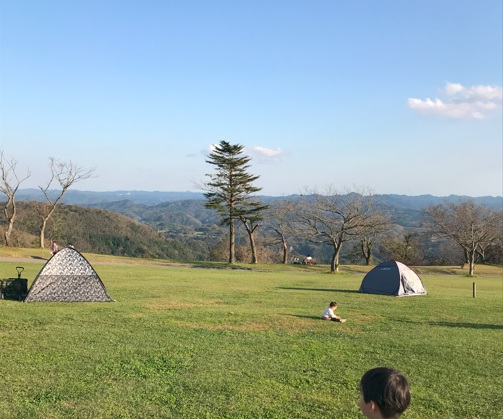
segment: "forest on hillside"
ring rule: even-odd
[[[80,251],[111,255],[191,261],[225,261],[228,243],[227,229],[220,224],[220,219],[215,211],[205,208],[204,200],[192,199],[167,202],[155,205],[138,204],[132,201],[121,201],[98,204],[94,207],[61,204],[49,222],[46,232],[46,241],[54,239],[61,247],[71,243]],[[379,238],[372,251],[372,264],[387,259],[396,259],[412,265],[453,265],[462,264],[464,256],[462,250],[452,242],[444,240],[433,240],[422,232],[420,227],[422,212],[416,209],[382,203],[382,210],[392,215],[393,223],[385,234]],[[20,247],[39,247],[40,219],[36,209],[43,203],[30,201],[20,201],[18,205],[18,214],[13,235],[14,245]],[[257,236],[259,263],[281,263],[282,249],[268,220],[264,220]],[[312,254],[319,263],[329,263],[332,253],[330,247],[291,235],[288,240],[290,257],[304,257]],[[362,254],[361,245],[356,239],[345,244],[341,253],[341,264],[364,264],[365,260]],[[236,242],[236,256],[238,262],[250,262],[250,251],[245,231],[242,227],[237,229]],[[6,226],[5,220],[0,220],[0,234]],[[502,262],[496,257],[489,255],[491,261]]]
[[[160,233],[150,226],[118,213],[98,208],[87,208],[78,206],[61,204],[50,220],[45,233],[46,243],[55,240],[61,248],[71,244],[81,252],[88,252],[124,256],[181,260],[205,260],[208,251],[203,241],[192,241],[186,244],[183,240],[171,239]],[[41,220],[36,207],[44,204],[37,202],[24,202],[18,202],[18,213],[12,237],[13,244],[18,247],[40,247],[40,228]],[[0,226],[0,231],[2,235],[6,225],[4,219]]]

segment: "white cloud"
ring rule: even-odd
[[[286,153],[279,148],[273,149],[268,148],[260,146],[254,146],[249,148],[247,147],[245,151],[251,157],[261,163],[267,163],[276,162]]]
[[[446,85],[445,90],[448,95],[450,95],[455,94],[461,91],[463,91],[464,87],[460,84],[456,83],[451,83],[447,82]]]
[[[201,154],[206,157],[210,155],[216,148],[217,144],[209,144],[208,146],[200,151],[200,155]]]
[[[280,149],[281,148],[272,149],[260,146],[255,146],[251,147],[245,147],[243,153],[251,158],[255,161],[263,163],[277,162],[284,154],[285,156],[285,151]],[[217,145],[215,144],[210,144],[206,149],[200,150],[202,155],[207,156],[212,153],[215,149]]]
[[[503,98],[503,88],[499,86],[478,85],[466,87],[458,83],[451,83],[447,82],[444,89],[443,93],[446,97],[442,99],[437,98],[433,99],[428,98],[424,99],[410,98],[407,101],[409,107],[418,111],[424,114],[435,114],[458,119],[485,119],[489,112],[501,106],[501,102]]]
[[[256,147],[252,147],[252,150],[257,153],[267,157],[273,157],[271,158],[277,157],[285,153],[282,150],[278,148],[274,149],[269,149],[264,147],[258,146],[254,146]]]
[[[503,100],[503,88],[496,86],[488,86],[478,85],[467,88],[459,84],[450,83],[446,83],[446,87],[445,89],[446,93],[450,95],[454,95],[458,93],[463,97],[467,99],[481,100],[492,101]]]

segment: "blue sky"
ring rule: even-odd
[[[179,0],[73,0],[0,0],[0,147],[7,156],[18,159],[17,170],[21,176],[29,169],[32,175],[21,187],[44,185],[49,178],[48,157],[95,169],[96,177],[78,183],[73,189],[102,191],[123,190],[198,191],[197,186],[215,169],[204,161],[210,147],[222,140],[243,145],[252,158],[250,172],[259,176],[263,194],[279,196],[302,192],[307,188],[369,189],[378,194],[498,196],[503,195],[502,68],[502,4],[501,0],[467,1],[460,0],[384,1],[301,0]]]

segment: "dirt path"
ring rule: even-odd
[[[39,257],[27,258],[5,257],[0,257],[0,262],[18,262],[37,263],[46,263],[48,259],[38,258]]]

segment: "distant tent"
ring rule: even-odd
[[[380,264],[367,273],[363,279],[359,291],[363,293],[376,294],[395,296],[404,296],[423,295],[427,294],[426,290],[419,276],[407,266],[400,262],[392,260],[393,261],[384,262]]]
[[[108,295],[104,286],[101,280],[96,272],[82,254],[72,248],[64,248],[55,254],[44,266],[35,279],[31,286],[25,299],[25,302],[108,302],[112,301]]]

